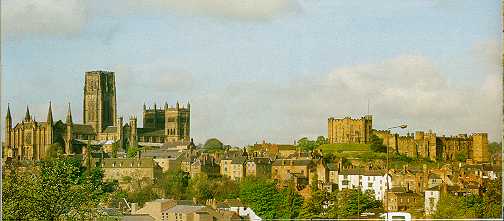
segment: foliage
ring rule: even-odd
[[[321,146],[321,145],[329,143],[328,142],[328,140],[323,136],[318,136],[315,142],[316,142],[317,146]]]
[[[46,154],[47,158],[51,159],[55,159],[63,155],[64,151],[62,146],[58,143],[50,144],[46,151]]]
[[[112,145],[112,152],[111,154],[113,158],[116,158],[117,156],[117,154],[119,147],[120,146],[118,140],[116,143],[115,141]]]
[[[154,188],[152,184],[141,187],[140,189],[139,189],[135,191],[131,191],[127,193],[127,201],[130,202],[134,202],[138,204],[141,207],[147,202],[160,198],[160,197],[154,190]]]
[[[136,156],[141,150],[141,148],[134,146],[130,146],[129,148],[128,146],[127,153],[127,157],[130,158],[136,157]]]
[[[492,142],[488,144],[488,149],[491,155],[492,155],[499,152],[503,151],[502,147],[502,143],[500,142]]]
[[[100,202],[104,201],[109,194],[117,188],[113,184],[102,183],[103,171],[99,168],[95,168],[86,172],[80,165],[80,161],[73,159],[49,159],[51,160],[41,161],[36,167],[28,168],[28,171],[19,171],[13,167],[10,168],[10,174],[4,177],[4,182],[2,187],[3,195],[3,215],[4,219],[25,219],[52,220],[66,217],[66,219],[88,219],[94,215],[94,210]]]
[[[456,160],[460,162],[465,162],[467,158],[467,151],[463,150],[465,151],[460,151],[460,152],[456,154],[455,159]]]
[[[316,141],[310,140],[306,137],[303,137],[298,141],[297,146],[303,150],[308,151],[312,151],[318,147],[319,146]]]
[[[240,198],[242,202],[252,208],[257,215],[264,219],[285,218],[290,218],[296,216],[302,200],[300,196],[292,189],[279,191],[276,188],[276,183],[272,180],[257,178],[245,178],[240,185]]]
[[[156,185],[166,192],[164,197],[168,198],[179,199],[183,199],[186,195],[187,190],[189,183],[189,178],[188,174],[180,170],[175,170],[173,171],[169,171],[162,174],[161,178],[157,181]]]
[[[311,195],[310,199],[305,200],[303,205],[301,209],[299,217],[302,218],[327,218],[326,215],[326,208],[323,207],[328,204],[329,200],[328,196],[330,195],[327,192],[320,190],[312,188]]]
[[[501,202],[502,192],[501,186],[502,182],[500,179],[487,183],[482,196],[477,195],[457,196],[445,193],[441,194],[435,213],[433,214],[434,218],[463,218],[467,219],[484,218],[497,218],[502,216],[502,206]]]
[[[371,151],[375,152],[379,152],[383,153],[387,152],[387,148],[383,143],[383,139],[379,138],[377,135],[373,134],[372,136],[371,134],[370,141],[371,145],[369,146]]]
[[[375,199],[373,192],[369,190],[365,192],[355,189],[344,189],[338,193],[338,198],[339,202],[345,202],[338,204],[338,213],[340,217],[349,217],[357,215],[360,213],[366,212],[375,209],[382,209],[382,202]]]
[[[222,142],[216,138],[211,138],[206,141],[203,147],[207,152],[220,152],[224,150],[224,146]]]

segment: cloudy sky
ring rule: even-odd
[[[82,122],[82,99],[84,72],[91,70],[108,70],[116,73],[119,114],[127,118],[133,114],[141,117],[143,102],[148,105],[191,101],[191,134],[197,142],[204,142],[207,138],[216,137],[231,145],[245,145],[263,141],[287,143],[304,136],[326,135],[328,117],[361,116],[368,112],[368,100],[375,128],[382,129],[406,122],[409,126],[403,133],[431,129],[441,135],[480,132],[488,132],[491,140],[500,140],[502,88],[500,60],[501,38],[500,1],[404,0],[378,1],[297,0],[150,0],[143,1],[127,0],[39,0],[4,0],[2,4],[2,116],[9,102],[16,122],[22,119],[27,103],[37,120],[45,120],[48,102],[52,100],[55,119],[64,119],[67,101],[72,103],[74,121]]]

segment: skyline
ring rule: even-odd
[[[471,2],[431,1],[397,2],[385,5],[370,1],[365,9],[361,4],[333,1],[258,1],[252,8],[239,2],[224,8],[228,1],[220,0],[217,8],[206,1],[194,2],[151,0],[149,4],[140,6],[132,1],[123,4],[113,1],[101,4],[95,2],[43,0],[18,2],[4,1],[2,9],[3,60],[2,117],[9,102],[15,123],[22,119],[27,103],[37,120],[45,121],[48,104],[51,99],[55,119],[65,119],[67,102],[71,102],[74,121],[82,122],[82,90],[85,71],[105,69],[116,73],[119,116],[127,117],[134,113],[140,120],[143,102],[152,107],[153,103],[173,105],[178,100],[185,105],[190,100],[192,108],[192,136],[199,143],[216,136],[225,143],[240,146],[262,141],[288,143],[305,136],[326,135],[328,117],[358,117],[367,113],[368,98],[376,129],[382,129],[404,123],[410,125],[403,133],[432,129],[439,134],[454,135],[459,133],[488,132],[490,141],[500,141],[502,88],[500,60],[501,41],[499,1]],[[61,94],[43,88],[60,88]]]

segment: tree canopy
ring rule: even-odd
[[[219,152],[224,150],[224,146],[222,142],[216,138],[211,138],[206,141],[203,147],[206,151],[211,152]]]
[[[377,135],[373,134],[372,136],[371,134],[370,140],[371,146],[370,144],[370,149],[375,152],[380,152],[384,153],[387,152],[387,148],[383,143],[383,139],[379,138]]]
[[[18,171],[13,165],[9,170],[9,174],[4,177],[2,189],[3,193],[3,215],[4,219],[22,219],[53,220],[62,218],[71,219],[89,219],[95,215],[95,209],[99,203],[105,200],[110,192],[113,192],[116,188],[115,184],[102,182],[103,174],[102,169],[98,168],[87,170],[80,166],[80,161],[75,159],[52,159],[43,161],[25,171]]]

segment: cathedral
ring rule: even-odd
[[[83,97],[83,123],[73,123],[71,108],[69,103],[65,122],[53,120],[51,103],[49,103],[47,118],[45,122],[37,121],[30,114],[28,106],[24,119],[13,127],[10,105],[7,109],[5,131],[4,158],[23,160],[41,160],[46,158],[48,153],[51,148],[59,149],[67,155],[80,154],[83,146],[89,144],[106,148],[110,150],[112,145],[123,148],[130,146],[160,146],[171,143],[187,145],[190,141],[190,103],[185,107],[178,103],[172,107],[165,104],[164,109],[158,109],[155,104],[153,109],[147,109],[145,105],[143,111],[143,128],[137,127],[137,120],[136,116],[131,116],[128,123],[124,124],[123,118],[117,116],[117,106],[115,78],[114,72],[100,71],[85,72],[85,77]]]

